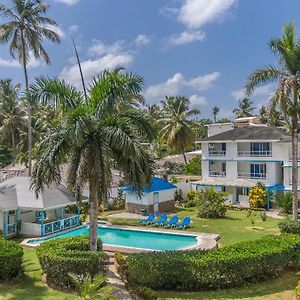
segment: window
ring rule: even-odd
[[[269,156],[270,154],[270,143],[264,142],[254,142],[256,143],[251,143],[251,155],[258,156]]]
[[[265,178],[266,176],[266,164],[251,164],[250,166],[251,178]]]

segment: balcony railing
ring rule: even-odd
[[[211,150],[209,152],[209,156],[226,156],[226,151],[222,151],[222,150],[219,151],[215,150],[217,151]]]
[[[266,178],[266,173],[250,173],[238,172],[238,178],[249,179],[260,179],[265,180]]]
[[[10,224],[6,225],[6,229],[5,236],[10,236],[16,234],[17,228],[15,223]]]
[[[69,218],[53,221],[53,222],[41,225],[41,232],[42,236],[44,235],[48,235],[54,233],[67,229],[77,226],[80,224],[80,220],[78,215],[74,215],[76,216],[67,217]]]
[[[209,176],[212,177],[226,177],[226,172],[211,171],[209,171]]]
[[[272,151],[238,151],[238,156],[243,157],[271,157],[272,155]]]

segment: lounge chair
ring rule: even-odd
[[[155,214],[154,213],[150,214],[146,219],[139,220],[139,223],[144,224],[150,224],[155,218]]]
[[[185,217],[182,222],[182,223],[177,224],[176,227],[179,228],[184,229],[188,227],[190,227],[191,219],[190,217]]]
[[[178,224],[179,218],[179,217],[175,215],[175,216],[172,217],[170,221],[165,223],[164,226],[168,227],[172,227],[176,226],[177,222]]]
[[[160,219],[154,222],[152,222],[152,225],[157,226],[163,226],[166,222],[168,217],[167,214],[162,214],[160,217]]]

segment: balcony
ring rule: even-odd
[[[211,157],[222,157],[226,156],[226,143],[209,143],[208,146],[208,155]]]
[[[209,152],[209,156],[213,157],[216,156],[220,157],[221,156],[226,156],[226,151],[221,151],[223,150],[219,151],[211,150]]]
[[[237,144],[237,155],[240,157],[272,157],[272,144],[267,142],[249,142],[251,143],[246,142],[242,142]]]
[[[226,177],[226,172],[211,171],[209,171],[209,176],[212,177],[222,177],[222,178]]]
[[[238,156],[241,157],[272,157],[272,151],[238,151]]]
[[[238,172],[238,178],[247,179],[258,179],[265,180],[266,178],[266,173],[250,173]]]

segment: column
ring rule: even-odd
[[[44,236],[44,210],[42,210],[41,212],[40,210],[40,215],[41,229],[41,236]]]
[[[7,213],[5,210],[3,213],[4,221],[4,225],[3,223],[4,229],[3,231],[4,239],[6,239],[6,229],[7,231],[6,224],[6,217]]]
[[[77,225],[80,225],[80,215],[81,211],[80,204],[77,204]]]

